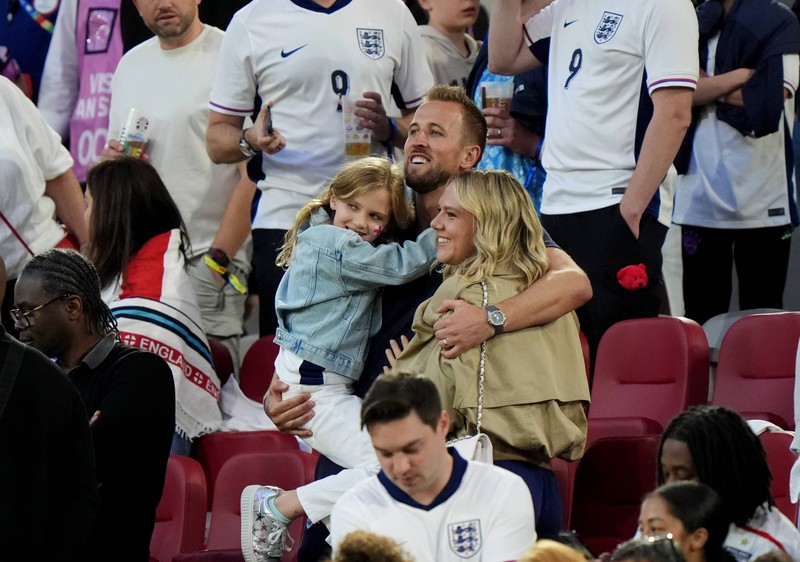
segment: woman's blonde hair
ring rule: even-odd
[[[286,233],[283,245],[276,261],[279,267],[288,267],[291,261],[299,232],[318,209],[324,208],[332,218],[333,213],[330,207],[331,197],[346,201],[377,189],[386,189],[390,195],[390,215],[387,227],[382,233],[382,237],[393,240],[414,221],[414,209],[412,204],[406,199],[402,169],[399,165],[393,164],[385,158],[375,157],[365,157],[342,166],[330,183],[317,198],[311,200],[298,212],[294,224]]]
[[[456,198],[464,209],[474,217],[476,253],[460,264],[446,266],[445,276],[459,274],[472,281],[486,280],[498,272],[510,273],[517,279],[521,290],[528,287],[546,272],[548,265],[542,227],[528,194],[517,180],[507,171],[471,170],[462,173],[453,178],[450,183]]]

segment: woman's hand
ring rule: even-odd
[[[289,386],[274,375],[269,387],[263,398],[263,405],[265,413],[281,432],[302,437],[308,437],[314,434],[310,430],[301,428],[315,415],[313,409],[315,405],[308,393],[303,393],[284,400],[282,398],[282,393],[289,389]]]
[[[491,338],[494,334],[494,330],[488,323],[486,309],[473,305],[461,300],[449,299],[443,302],[436,312],[443,315],[433,326],[435,336],[441,347],[441,355],[446,358],[451,359]]]
[[[408,345],[410,340],[403,334],[400,338],[400,343],[393,339],[389,343],[390,347],[385,350],[386,357],[389,363],[389,366],[384,366],[384,374],[388,373],[396,366],[397,358]]]

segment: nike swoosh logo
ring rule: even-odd
[[[577,21],[579,20],[576,20],[578,19],[567,22],[564,22],[564,23],[563,27],[565,28],[571,25]]]
[[[298,51],[308,45],[306,44],[299,47],[289,51],[288,52],[282,49],[280,53],[282,58],[286,58]]]

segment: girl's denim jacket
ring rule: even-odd
[[[373,246],[351,231],[331,225],[327,213],[321,209],[311,217],[311,226],[300,232],[292,261],[279,286],[276,295],[276,311],[279,324],[275,340],[279,345],[306,360],[334,372],[357,380],[362,372],[370,338],[381,326],[380,290],[382,286],[404,284],[429,273],[436,251],[436,234],[430,227],[420,234],[417,240]]]

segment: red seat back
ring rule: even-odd
[[[203,468],[206,476],[208,491],[208,505],[211,505],[218,474],[225,463],[234,456],[241,454],[279,451],[284,450],[299,450],[299,445],[295,437],[274,430],[272,431],[218,432],[202,436],[195,445],[193,455]]]
[[[222,468],[219,473],[212,506],[210,526],[206,548],[210,551],[240,549],[241,531],[240,499],[242,491],[246,486],[254,484],[269,484],[287,490],[295,489],[314,480],[314,472],[317,456],[298,450],[238,455],[230,459]],[[297,547],[302,537],[306,518],[302,517],[295,520],[289,527],[290,534],[295,541],[295,548],[283,557],[284,562],[296,560]]]
[[[776,503],[777,508],[797,526],[799,505],[791,503],[790,486],[790,474],[797,457],[789,448],[794,437],[789,433],[765,431],[758,436],[766,452],[769,466],[772,474],[771,491]]]
[[[150,544],[151,558],[159,562],[171,562],[176,554],[201,548],[203,544],[207,511],[206,482],[202,468],[198,462],[190,458],[172,454],[168,460],[163,493],[156,512],[156,522]]]
[[[587,548],[596,555],[614,550],[618,544],[633,537],[636,532],[641,501],[644,495],[656,487],[657,475],[656,459],[660,435],[647,435],[630,437],[616,437],[601,439],[590,445],[576,469],[572,514],[572,528],[576,530],[580,539]]]
[[[763,412],[770,414],[770,419],[785,429],[794,429],[793,396],[798,342],[800,338],[800,312],[784,312],[778,313],[749,315],[738,320],[726,331],[720,349],[712,399],[712,404],[724,406],[737,410],[746,418],[763,418]]]
[[[220,386],[223,386],[228,379],[235,371],[232,357],[230,351],[221,343],[209,336],[208,341],[212,357],[214,370],[220,381]]]
[[[689,319],[677,317],[657,317],[622,321],[612,326],[601,339],[596,359],[589,417],[590,439],[623,434],[636,434],[660,432],[673,416],[691,406],[707,403],[709,378],[709,353],[707,339],[701,326]],[[628,423],[615,422],[616,429],[602,433],[600,420],[608,418],[634,418],[640,421]]]
[[[279,346],[274,343],[274,335],[268,335],[260,338],[253,343],[244,356],[240,373],[240,388],[247,397],[256,401],[261,402],[273,376],[275,360],[278,354]]]

